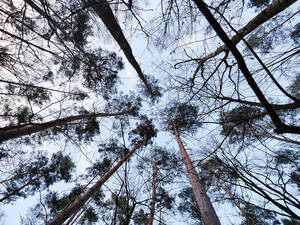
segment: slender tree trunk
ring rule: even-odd
[[[247,215],[245,211],[235,199],[233,195],[231,193],[221,182],[219,178],[215,176],[215,178],[218,184],[223,190],[230,198],[231,201],[232,199],[232,201],[237,207],[241,212],[244,217],[247,218]]]
[[[155,208],[156,198],[156,189],[157,177],[158,169],[157,164],[154,160],[153,164],[153,168],[152,183],[152,194],[150,206],[150,211],[148,219],[148,221],[147,225],[153,225],[154,217]]]
[[[105,117],[118,116],[123,115],[127,113],[130,113],[130,111],[123,111],[125,112],[113,113],[100,113],[84,114],[72,116],[67,117],[42,123],[36,124],[24,125],[1,128],[0,129],[0,143],[4,141],[31,134],[35,133],[51,128],[58,126],[66,125],[69,122],[85,119],[88,119],[100,117]]]
[[[231,40],[217,21],[212,14],[205,3],[201,0],[194,0],[194,1],[198,8],[205,17],[209,23],[213,28],[219,37],[224,43],[228,48],[235,58],[241,71],[246,79],[249,85],[259,100],[266,110],[270,117],[276,128],[275,131],[280,134],[283,133],[291,133],[300,134],[300,127],[293,126],[289,126],[283,123],[266,98],[257,84],[249,70],[242,55],[235,45],[235,43]],[[278,0],[283,4],[284,0]]]
[[[159,225],[163,225],[162,212],[162,208],[160,208],[159,222]]]
[[[94,194],[118,169],[135,151],[147,143],[147,137],[145,134],[143,141],[139,141],[139,143],[128,153],[126,155],[122,160],[118,162],[116,166],[114,166],[111,170],[106,173],[84,194],[78,199],[73,202],[54,217],[48,224],[49,225],[60,225],[64,223],[71,215],[79,210]]]
[[[232,98],[223,96],[222,97],[218,96],[213,97],[218,99],[225,100],[226,100],[230,102],[237,102],[242,104],[246,104],[252,106],[263,107],[263,105],[262,104],[258,102],[254,102],[245,100],[237,99]],[[282,104],[271,104],[272,108],[276,111],[277,110],[284,110],[295,109],[299,109],[300,107],[300,103],[296,102],[292,102],[294,103]]]
[[[274,0],[272,4],[262,11],[245,25],[244,27],[238,30],[238,34],[234,35],[231,39],[231,40],[236,46],[242,39],[242,37],[244,37],[253,31],[261,25],[270,19],[290,6],[298,0]],[[227,50],[229,49],[226,45],[222,45],[214,52],[198,60],[203,63],[209,59],[210,59]]]
[[[183,161],[185,164],[189,178],[196,200],[198,206],[205,225],[219,225],[221,224],[217,215],[210,200],[205,191],[203,184],[198,177],[198,176],[186,151],[183,145],[178,132],[176,126],[175,122],[173,122],[174,130],[176,138],[180,151]]]
[[[132,51],[131,47],[126,38],[110,7],[109,3],[105,0],[99,0],[96,4],[92,4],[92,7],[95,12],[100,18],[110,33],[123,51],[130,64],[131,64],[136,71],[139,77],[142,81],[146,87],[147,91],[151,94],[152,94],[152,89],[142,71],[141,68],[133,54]],[[86,1],[88,5],[90,1]]]
[[[126,220],[123,225],[129,225],[130,223],[130,221],[132,217],[134,210],[136,206],[136,203],[134,202],[127,215],[126,216]]]
[[[2,202],[9,198],[10,197],[16,194],[32,183],[33,181],[37,179],[36,177],[35,179],[31,179],[27,182],[18,188],[13,191],[2,198],[1,197],[0,202]]]
[[[270,138],[272,139],[281,141],[294,144],[299,145],[300,145],[300,142],[287,138],[284,138],[271,135],[261,133],[252,131],[249,131],[249,133],[254,134],[256,136],[258,136]]]

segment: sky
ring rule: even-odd
[[[171,59],[173,54],[177,57],[184,54],[184,50],[192,50],[197,44],[186,47],[180,47],[191,41],[197,41],[203,39],[202,33],[201,36],[194,34],[191,36],[183,36],[178,40],[176,44],[169,48],[158,50],[152,47],[150,52],[148,49],[147,42],[145,42],[145,37],[142,35],[137,36],[133,35],[129,40],[134,54],[140,63],[145,73],[154,76],[159,79],[161,83],[167,82],[167,77],[160,68],[161,59]],[[125,69],[120,72],[120,76],[122,77],[123,87],[121,88],[124,92],[128,92],[130,90],[136,90],[139,81],[135,71],[133,69],[128,63],[122,52],[114,42],[109,37],[102,39],[105,35],[101,34],[100,38],[92,41],[91,45],[105,46],[109,50],[118,52],[125,62]],[[6,213],[5,224],[19,224],[19,215],[25,215],[27,209],[35,203],[36,197],[27,197],[29,198],[18,200],[15,204],[23,207],[17,207],[9,205],[4,208]],[[228,208],[223,205],[221,205],[222,211],[228,211],[219,215],[222,221],[228,221],[223,224],[234,224],[236,220],[236,212],[232,213],[232,208],[228,204]],[[73,148],[79,164],[78,173],[81,173],[87,165],[86,157],[82,156],[78,149]],[[93,153],[92,153],[94,146],[84,146],[83,149],[89,157],[93,157]],[[160,136],[158,140],[161,142],[168,143],[171,138],[170,134],[164,136]],[[155,106],[156,109],[160,109],[170,97],[167,93],[161,103]],[[207,42],[207,50],[215,49],[215,41]],[[244,21],[239,21],[239,23],[244,24],[255,12],[250,10],[248,16],[244,17]],[[56,147],[51,144],[46,144],[45,148],[50,147]],[[183,221],[182,223],[178,222],[175,225],[187,224]],[[149,106],[145,106],[146,109],[152,110]],[[197,146],[197,141],[195,141],[195,146]],[[149,18],[152,16],[149,12]],[[209,133],[203,135],[205,136],[209,135]],[[295,7],[299,6],[299,2]],[[58,185],[64,185],[63,183]]]

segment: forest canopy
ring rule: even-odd
[[[67,224],[173,225],[194,224],[208,225],[229,224],[251,225],[264,224],[300,225],[300,116],[300,93],[299,46],[300,42],[299,1],[293,0],[184,0],[151,1],[143,0],[2,0],[0,6],[0,224],[48,225]]]

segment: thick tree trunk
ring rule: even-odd
[[[69,122],[85,119],[95,118],[100,117],[105,117],[118,116],[123,115],[127,113],[130,113],[130,111],[123,111],[125,112],[113,113],[100,113],[84,114],[66,117],[61,119],[54,120],[47,122],[36,124],[24,125],[1,128],[0,129],[0,143],[4,141],[31,134],[35,133],[51,128],[58,126],[66,125]]]
[[[176,126],[175,121],[173,124],[176,138],[180,151],[183,161],[185,164],[188,174],[189,178],[196,200],[198,206],[201,213],[202,218],[205,225],[219,225],[221,224],[209,198],[206,193],[203,184],[198,177],[198,176],[186,151],[182,143],[178,132]]]
[[[93,195],[105,182],[109,179],[128,158],[130,158],[133,153],[138,149],[147,143],[147,136],[144,136],[144,137],[143,141],[141,141],[128,153],[126,155],[122,160],[118,162],[116,166],[114,166],[111,170],[106,173],[84,194],[78,199],[70,204],[69,206],[64,209],[53,218],[48,224],[49,225],[60,225],[64,223],[72,214],[78,211]]]
[[[255,81],[247,66],[243,57],[235,45],[235,43],[231,40],[217,21],[209,10],[206,4],[201,0],[194,0],[194,1],[198,8],[204,16],[220,38],[228,48],[235,58],[238,64],[240,70],[241,70],[249,85],[259,100],[266,110],[270,117],[276,128],[275,131],[280,134],[283,133],[291,133],[300,134],[300,127],[293,126],[289,126],[283,123],[266,98]],[[284,0],[279,0],[283,4]]]
[[[133,54],[132,51],[131,47],[126,38],[111,9],[109,3],[105,0],[97,0],[97,4],[91,4],[93,9],[95,12],[100,18],[110,33],[123,51],[130,64],[131,64],[136,71],[139,77],[142,81],[146,87],[147,91],[151,94],[152,94],[152,89],[142,71],[141,68]],[[90,1],[86,1],[88,5]],[[94,1],[91,1],[91,3],[94,3]]]
[[[158,169],[157,164],[154,160],[153,164],[153,168],[152,183],[152,194],[150,206],[150,211],[148,219],[148,221],[147,225],[153,225],[154,217],[155,208],[156,198],[156,189],[157,177]]]

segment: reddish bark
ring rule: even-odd
[[[205,225],[219,225],[221,224],[217,215],[210,200],[205,191],[204,185],[203,184],[200,179],[199,179],[195,169],[193,166],[191,161],[183,145],[176,127],[175,121],[173,124],[176,138],[180,151],[183,161],[185,164],[189,178],[196,200],[198,206],[201,213],[202,218]]]
[[[147,143],[147,137],[145,134],[143,141],[141,141],[128,153],[126,155],[122,160],[118,162],[116,166],[115,166],[109,171],[102,176],[95,184],[78,199],[70,204],[69,206],[64,209],[53,218],[48,224],[49,225],[59,225],[63,224],[66,220],[81,208],[106,181],[111,177],[126,160],[138,149]]]
[[[86,114],[71,116],[47,122],[36,124],[24,125],[9,127],[1,128],[0,131],[0,143],[4,141],[31,134],[35,133],[51,128],[58,126],[61,126],[66,124],[69,122],[74,121],[99,117],[107,117],[124,115],[125,114],[130,112],[128,111],[123,111],[125,112],[115,113],[100,113]]]

